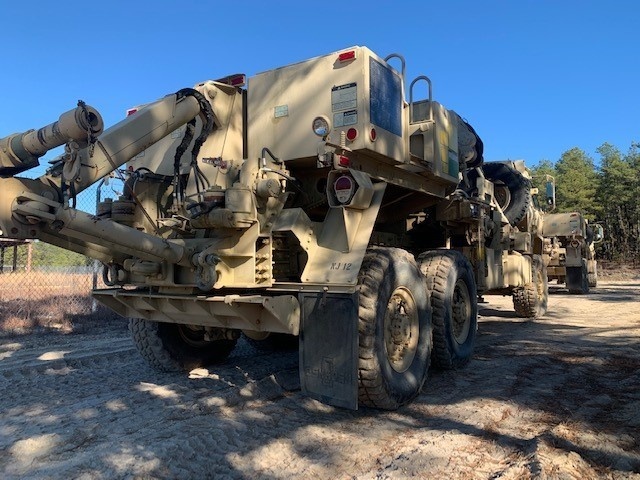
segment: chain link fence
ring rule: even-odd
[[[7,239],[0,239],[0,332],[14,332],[29,331],[38,327],[68,330],[73,328],[74,321],[81,319],[102,318],[112,315],[91,298],[91,289],[103,287],[102,278],[102,265],[98,262],[79,254],[35,240],[22,241]],[[108,186],[100,186],[86,190],[76,197],[76,208],[89,213],[96,213],[97,198],[116,197],[120,193]]]

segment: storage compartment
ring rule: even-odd
[[[262,148],[267,147],[282,160],[289,161],[308,158],[316,158],[322,137],[315,134],[311,126],[315,118],[322,117],[329,122],[328,142],[340,144],[342,138],[344,145],[353,151],[391,163],[405,163],[409,161],[406,140],[402,140],[406,132],[406,125],[402,77],[382,59],[365,47],[353,47],[346,50],[334,53],[259,74],[248,80],[248,159],[260,158]]]

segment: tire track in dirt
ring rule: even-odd
[[[102,431],[108,431],[110,437],[125,438],[128,446],[109,459],[132,472],[156,462],[147,463],[134,446],[151,442],[158,452],[191,458],[203,449],[223,452],[212,454],[212,459],[222,459],[225,445],[235,448],[242,444],[242,422],[225,422],[223,428],[206,427],[206,434],[191,436],[176,444],[176,438],[184,437],[184,433],[202,431],[203,418],[228,409],[240,409],[249,402],[257,403],[282,397],[285,391],[278,383],[278,376],[294,391],[297,387],[297,352],[282,356],[257,353],[242,342],[226,363],[211,370],[199,369],[188,374],[165,374],[152,371],[139,356],[129,337],[86,340],[79,336],[33,348],[18,348],[18,344],[4,344],[4,351],[14,352],[0,360],[0,381],[3,388],[2,405],[6,407],[0,423],[5,440],[0,440],[0,469],[4,469],[5,478],[21,478],[29,472],[38,472],[37,476],[62,469],[71,476],[88,472],[86,464],[74,471],[78,451],[94,451],[99,458],[99,444],[104,441]],[[174,461],[166,474],[172,478],[197,473],[186,464]],[[24,460],[7,464],[3,459],[18,457]],[[170,425],[170,433],[157,427],[159,423]],[[28,402],[24,401],[24,391],[30,391]],[[19,430],[22,439],[15,442],[15,436]],[[97,471],[105,470],[102,464]]]
[[[578,297],[555,292],[550,299],[550,314],[533,322],[514,318],[510,298],[492,298],[482,306],[477,349],[471,363],[461,371],[431,371],[423,393],[410,405],[393,413],[364,409],[355,412],[332,408],[304,397],[299,390],[297,352],[271,353],[258,352],[243,340],[224,364],[183,374],[158,373],[149,368],[136,351],[124,329],[109,330],[99,334],[17,336],[0,338],[0,477],[6,479],[75,478],[89,479],[134,478],[349,478],[353,479],[444,478],[639,478],[640,385],[640,316],[638,308],[639,281],[627,285],[605,285],[594,294]]]

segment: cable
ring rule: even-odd
[[[206,190],[211,184],[200,168],[197,162],[197,157],[201,147],[207,138],[215,128],[214,118],[214,114],[211,106],[203,94],[192,88],[180,89],[176,94],[178,100],[187,96],[192,96],[197,100],[200,107],[200,115],[203,121],[203,125],[200,133],[195,140],[191,153],[191,160],[190,165],[193,172],[195,185],[199,197],[202,190]],[[176,199],[180,202],[184,201],[185,195],[186,181],[182,182],[179,177],[180,165],[180,160],[194,136],[196,122],[194,117],[187,125],[186,131],[182,141],[176,152],[174,159],[174,180],[176,184]]]

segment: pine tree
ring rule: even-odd
[[[601,207],[596,200],[596,193],[598,189],[599,179],[592,159],[582,150],[576,147],[563,153],[556,165],[557,176],[556,181],[556,193],[558,212],[578,211],[585,215],[589,219],[593,221],[601,211]]]
[[[602,210],[602,219],[606,233],[604,245],[607,257],[611,259],[628,258],[633,250],[631,233],[632,227],[629,222],[630,213],[634,208],[634,171],[632,166],[621,154],[619,150],[610,144],[604,143],[597,150],[601,157],[601,180],[597,196],[598,203]]]

